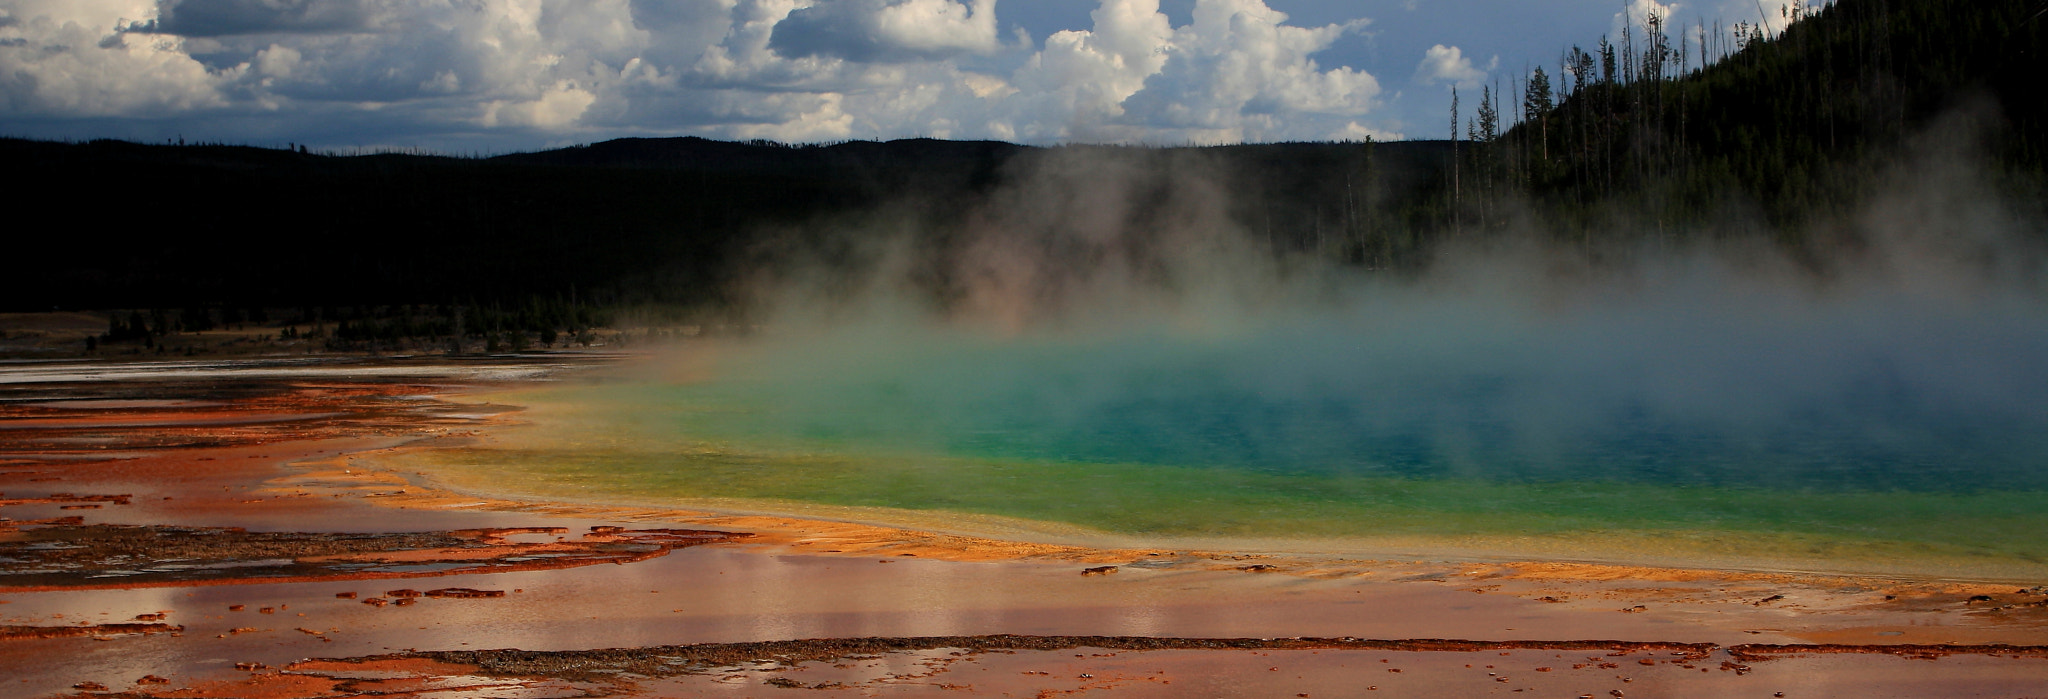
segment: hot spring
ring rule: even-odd
[[[2048,314],[2037,293],[1942,283],[1806,283],[1680,267],[1656,274],[1531,289],[1513,274],[1478,273],[1436,282],[1362,282],[1321,289],[1311,298],[1221,309],[1194,302],[1025,329],[933,320],[911,312],[771,325],[756,338],[698,341],[615,368],[603,382],[574,381],[492,398],[531,407],[530,422],[474,449],[421,451],[405,458],[461,488],[549,497],[814,514],[983,532],[991,521],[1014,522],[1033,536],[1194,547],[1257,540],[1259,547],[1355,553],[1536,558],[2001,579],[2048,574]]]

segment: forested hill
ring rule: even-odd
[[[1339,232],[1364,230],[1366,193],[1384,191],[1384,230],[1422,229],[1398,224],[1402,202],[1424,199],[1449,163],[1446,143],[1249,145],[1214,148],[1029,147],[1000,143],[917,140],[796,146],[681,139],[623,139],[586,146],[478,159],[399,154],[340,155],[224,145],[147,145],[115,141],[59,143],[0,138],[0,166],[21,174],[16,199],[65,223],[17,230],[8,236],[9,275],[0,275],[0,306],[7,310],[516,303],[578,294],[585,302],[715,305],[764,257],[870,212],[888,208],[909,229],[942,238],[997,190],[1031,176],[1037,164],[1068,157],[1123,165],[1121,187],[1153,199],[1191,166],[1226,182],[1237,224],[1264,235],[1278,249],[1365,249]],[[1382,261],[1418,253],[1426,239],[1409,235],[1375,249]]]
[[[806,175],[830,173],[838,177],[864,179],[880,184],[926,179],[968,178],[982,182],[994,176],[997,168],[1010,157],[1031,148],[1003,142],[911,139],[886,142],[856,141],[825,145],[789,145],[771,141],[729,142],[693,137],[673,138],[628,138],[552,150],[490,157],[492,163],[527,165],[618,167],[685,169],[703,173]]]
[[[880,229],[911,235],[938,260],[982,223],[1115,195],[1113,225],[1134,236],[1192,223],[1243,232],[1275,254],[1320,257],[1368,268],[1418,268],[1447,238],[1533,230],[1569,240],[1750,232],[1811,250],[1809,233],[1874,195],[1916,142],[1957,141],[1991,194],[2038,207],[2048,196],[2048,0],[1841,0],[1797,15],[1778,36],[1747,27],[1683,27],[1659,17],[1587,47],[1568,47],[1547,76],[1463,97],[1466,142],[1300,143],[1195,148],[1051,147],[922,139],[813,145],[718,142],[695,138],[618,140],[577,147],[476,159],[396,154],[344,155],[233,146],[0,140],[0,166],[17,175],[16,199],[63,222],[8,235],[9,274],[0,275],[0,310],[438,305],[482,308],[558,302],[716,308],[734,302],[737,285],[762,267]],[[1191,200],[1222,207],[1194,221],[1178,209]],[[1688,31],[1721,38],[1687,44]]]
[[[2048,0],[1839,0],[1830,4],[1794,3],[1784,32],[1771,36],[1751,25],[1718,28],[1689,26],[1656,16],[1627,35],[1568,49],[1549,81],[1530,81],[1516,101],[1526,119],[1481,149],[1475,185],[1533,192],[1562,233],[1571,234],[1595,221],[1652,219],[1677,225],[1724,224],[1732,213],[1757,213],[1779,238],[1798,236],[1805,224],[1834,217],[1872,195],[1885,168],[1897,166],[1913,145],[1934,143],[1974,158],[1991,181],[2024,199],[2041,193],[2048,152]],[[1675,40],[1702,28],[1711,39],[1703,44]]]

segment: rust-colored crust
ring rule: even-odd
[[[1742,660],[1761,661],[1801,655],[1820,654],[1876,654],[1928,659],[1960,655],[1973,655],[2048,658],[2048,646],[2033,645],[1985,644],[1742,644],[1725,648],[1730,655]]]
[[[117,525],[83,525],[74,520],[0,524],[0,554],[17,547],[15,566],[39,567],[46,564],[35,555],[51,553],[23,548],[23,537],[37,535],[78,545],[56,553],[82,561],[79,574],[49,573],[22,575],[34,582],[0,586],[0,593],[104,589],[125,589],[441,577],[452,575],[562,569],[606,563],[623,564],[658,558],[677,548],[742,539],[749,534],[711,530],[595,528],[579,538],[540,543],[515,543],[508,538],[520,534],[567,535],[568,529],[557,527],[526,527],[390,534],[252,533],[236,528],[161,527]],[[291,561],[279,572],[247,567],[205,570],[206,578],[187,572],[137,575],[120,580],[85,575],[101,571],[100,558],[119,557],[123,568],[148,568],[154,563],[133,558],[144,551],[153,557],[224,562],[277,558]],[[386,564],[406,567],[439,563],[449,566],[436,570],[362,570],[364,564]]]
[[[166,633],[180,632],[184,627],[160,623],[118,623],[112,624],[69,626],[0,626],[0,641],[84,637],[98,637],[122,635]]]

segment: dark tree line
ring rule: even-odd
[[[1557,62],[1453,103],[1451,141],[1260,144],[1206,148],[1028,147],[1001,143],[918,140],[796,146],[683,139],[626,139],[573,148],[481,159],[395,154],[348,156],[232,146],[0,141],[0,163],[25,177],[17,201],[52,211],[95,213],[71,228],[22,230],[9,238],[10,274],[0,276],[0,304],[5,310],[179,308],[116,315],[108,340],[140,340],[216,324],[269,323],[350,345],[421,337],[543,342],[551,332],[573,337],[624,309],[702,320],[742,307],[753,274],[792,257],[851,259],[856,246],[830,232],[843,222],[886,211],[938,259],[967,241],[990,205],[1045,163],[1080,155],[1138,174],[1116,183],[1126,200],[1119,225],[1138,232],[1175,227],[1183,171],[1208,173],[1228,221],[1276,256],[1318,256],[1372,269],[1419,269],[1447,239],[1532,225],[1565,240],[1730,230],[1720,222],[1746,219],[1785,245],[1804,246],[1809,224],[1840,214],[1868,195],[1907,141],[1956,111],[1989,115],[1983,148],[1995,180],[2019,201],[2042,201],[2048,168],[2048,0],[1840,0],[1820,7],[1794,5],[1775,35],[1758,23],[1716,28],[1660,16],[1639,17],[1622,35],[1563,50]],[[951,282],[935,271],[924,280],[941,297]],[[248,309],[302,309],[257,319]]]
[[[2041,87],[2048,54],[2048,4],[2037,0],[1841,0],[1822,6],[1794,3],[1781,19],[1787,26],[1775,36],[1756,24],[1721,27],[1675,25],[1672,17],[1646,16],[1617,41],[1604,38],[1591,50],[1570,46],[1560,58],[1555,88],[1539,67],[1522,87],[1523,119],[1496,139],[1480,127],[1471,155],[1478,187],[1510,190],[1531,197],[1559,235],[1584,235],[1614,220],[1629,220],[1666,235],[1753,212],[1772,235],[1798,245],[1809,224],[1839,216],[1873,194],[1877,172],[1896,162],[1909,138],[1976,119],[1986,166],[2016,200],[2038,199],[2048,165],[2048,96]]]
[[[109,330],[93,339],[93,344],[133,343],[152,350],[166,337],[219,329],[276,328],[261,341],[313,341],[328,349],[394,350],[449,347],[458,352],[473,344],[493,351],[591,342],[591,329],[612,324],[615,309],[582,304],[572,298],[533,296],[511,305],[498,301],[432,305],[330,306],[282,309],[188,307],[175,312],[164,309],[136,309],[110,313]]]
[[[55,211],[104,211],[75,234],[45,230],[15,237],[9,253],[37,263],[0,277],[0,304],[13,309],[204,308],[217,318],[232,308],[459,306],[470,310],[470,326],[493,327],[497,315],[534,316],[559,297],[589,308],[723,308],[742,300],[752,273],[804,248],[830,244],[828,232],[865,213],[887,209],[938,248],[954,243],[996,192],[1025,178],[1042,161],[1075,154],[1133,164],[1132,228],[1159,225],[1168,179],[1150,175],[1193,163],[1224,181],[1235,225],[1264,239],[1277,254],[1327,254],[1374,266],[1398,266],[1420,254],[1429,239],[1416,228],[1418,192],[1434,189],[1440,143],[1269,144],[1210,148],[1033,147],[923,140],[803,146],[680,139],[626,139],[576,148],[482,159],[383,154],[347,157],[245,147],[152,145],[105,141],[72,144],[0,139],[0,159],[13,171],[38,173],[22,187],[21,200]],[[520,322],[534,332],[589,325],[582,321]],[[195,314],[183,327],[195,330],[205,323]],[[111,207],[104,192],[122,193]]]

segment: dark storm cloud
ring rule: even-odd
[[[883,62],[940,59],[965,53],[985,52],[996,47],[993,0],[973,2],[974,7],[951,0],[827,0],[816,5],[795,10],[774,27],[768,47],[784,57],[830,56],[860,62]]]
[[[629,7],[634,24],[645,29],[660,31],[668,31],[712,22],[726,18],[730,11],[715,0],[630,0]]]
[[[381,9],[371,0],[158,0],[158,19],[130,27],[131,31],[171,34],[192,37],[212,37],[272,33],[315,34],[370,31],[376,28]]]
[[[792,58],[818,55],[839,57],[859,61],[869,61],[878,58],[888,48],[879,44],[859,21],[857,6],[869,4],[857,2],[836,2],[796,10],[774,28],[769,45],[776,53]]]
[[[1449,98],[1448,86],[1409,79],[1430,48],[1458,49],[1478,67],[1500,65],[1473,82],[1500,80],[1554,57],[1561,46],[1596,41],[1617,16],[1640,16],[1653,0],[1630,0],[1626,14],[1611,0],[1090,0],[415,0],[0,0],[0,132],[66,138],[84,132],[65,118],[117,129],[90,137],[154,138],[159,132],[233,141],[254,132],[224,126],[227,115],[272,123],[265,131],[299,143],[339,132],[327,119],[354,121],[371,111],[434,119],[354,142],[440,144],[466,151],[482,140],[515,150],[618,136],[676,134],[803,141],[923,136],[1048,142],[1073,141],[1178,143],[1379,138],[1441,134]],[[1715,20],[1775,14],[1787,1],[1709,0],[1659,4]]]

